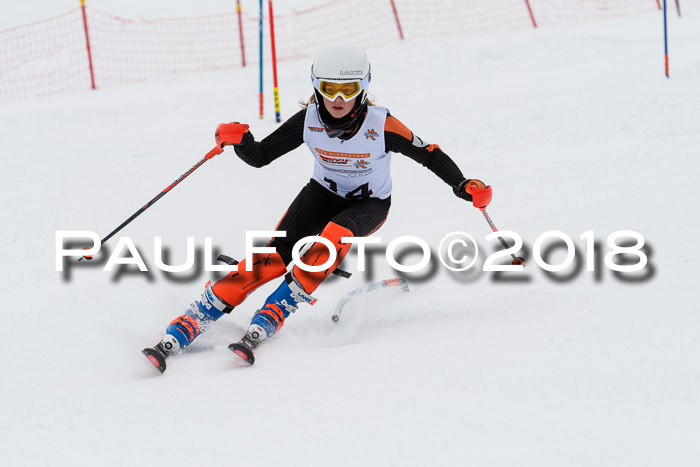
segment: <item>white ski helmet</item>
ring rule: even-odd
[[[363,49],[357,46],[349,44],[333,44],[320,49],[316,55],[311,68],[311,79],[313,84],[318,109],[322,122],[329,134],[350,130],[358,119],[363,115],[367,105],[365,91],[371,79],[371,66]],[[323,99],[334,101],[338,96],[347,102],[356,98],[355,104],[349,114],[341,118],[333,118],[321,103]]]

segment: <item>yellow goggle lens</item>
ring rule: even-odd
[[[320,80],[320,91],[328,97],[335,97],[339,93],[347,98],[351,98],[358,94],[360,90],[360,83],[356,81],[344,83],[336,83]]]

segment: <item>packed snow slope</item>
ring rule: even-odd
[[[408,41],[368,51],[373,70],[372,93],[414,132],[451,155],[467,175],[492,184],[495,198],[488,209],[497,227],[520,233],[530,251],[539,234],[559,229],[573,238],[580,263],[550,277],[531,258],[523,275],[499,278],[477,269],[498,245],[483,239],[491,231],[481,215],[430,172],[401,155],[393,156],[393,205],[387,222],[377,233],[384,245],[403,234],[424,238],[435,251],[446,233],[465,230],[477,238],[483,250],[474,270],[452,274],[432,258],[433,271],[405,275],[415,290],[407,295],[390,288],[350,301],[338,326],[330,321],[338,298],[356,287],[395,275],[380,251],[373,256],[371,272],[358,272],[355,252],[344,263],[353,278],[330,280],[317,291],[318,302],[291,315],[280,334],[259,349],[255,366],[245,367],[225,346],[239,339],[252,315],[278,281],[260,289],[158,375],[138,351],[157,342],[168,323],[200,295],[211,273],[165,274],[155,268],[153,237],[162,236],[174,265],[185,261],[187,235],[200,246],[207,235],[221,251],[242,259],[246,230],[271,230],[310,175],[312,158],[304,146],[262,169],[247,167],[231,149],[209,161],[119,234],[133,239],[151,272],[103,273],[104,262],[71,264],[70,275],[55,271],[56,230],[92,230],[104,236],[194,164],[212,147],[216,124],[236,120],[247,122],[259,140],[277,127],[270,101],[263,121],[257,118],[257,70],[251,69],[182,76],[124,87],[0,105],[2,257],[0,465],[12,466],[281,465],[674,466],[695,466],[700,454],[700,322],[697,278],[700,265],[697,174],[700,169],[700,32],[698,12],[688,8],[683,19],[671,18],[671,80],[664,77],[661,13],[474,39]],[[642,273],[615,275],[603,264],[608,234],[631,229],[645,236],[649,263]],[[308,59],[279,64],[282,115],[287,119],[311,93]],[[595,272],[585,271],[586,249],[580,234],[592,230],[599,245]],[[563,261],[565,251],[558,247],[549,262]],[[417,253],[402,258],[414,264]]]

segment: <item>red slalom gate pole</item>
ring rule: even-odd
[[[397,26],[399,34],[401,40],[405,39],[404,38],[402,31],[402,29],[395,4],[395,0],[390,0],[393,12]]]
[[[662,6],[661,5],[660,0],[655,0],[657,1],[657,5],[659,10],[662,10]]]
[[[242,13],[241,9],[240,0],[237,0],[237,5],[236,7],[237,11],[239,31],[240,43],[242,62],[242,67],[246,67],[245,53],[244,40],[242,22]]]
[[[259,0],[259,79],[259,115],[260,119],[264,118],[263,83],[263,10],[263,0]]]
[[[276,119],[277,124],[281,122],[278,84],[277,73],[276,55],[275,40],[274,25],[273,12],[273,5],[272,0],[268,0],[271,41],[272,62],[273,70],[273,90]]]
[[[96,89],[95,83],[93,66],[91,54],[91,50],[89,38],[88,28],[86,15],[85,0],[81,0],[81,5],[83,22],[86,40],[87,53],[88,57],[89,66],[91,81],[91,87],[93,90]]]
[[[529,0],[525,0],[530,17],[534,28],[537,28],[537,24],[531,7]]]

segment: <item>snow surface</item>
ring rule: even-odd
[[[373,66],[372,93],[402,121],[428,142],[441,144],[467,174],[493,184],[495,196],[489,210],[498,228],[518,231],[530,248],[539,234],[552,229],[568,232],[584,255],[580,233],[593,230],[604,254],[607,235],[626,228],[642,233],[651,249],[647,280],[623,282],[598,262],[599,275],[582,270],[569,281],[553,281],[531,259],[522,282],[494,282],[492,272],[449,273],[440,265],[433,276],[407,274],[416,291],[405,295],[389,288],[351,301],[339,326],[330,321],[337,299],[354,288],[395,274],[378,255],[372,274],[356,272],[355,253],[343,265],[355,274],[350,280],[334,279],[317,290],[318,303],[291,316],[280,335],[258,350],[256,365],[246,368],[225,346],[240,337],[252,315],[277,282],[267,285],[169,364],[167,374],[159,376],[138,351],[155,343],[168,323],[198,297],[210,275],[203,272],[178,281],[154,269],[151,274],[101,272],[104,263],[74,265],[69,279],[54,270],[56,230],[92,230],[105,235],[202,157],[213,145],[213,130],[220,121],[245,120],[259,139],[277,128],[269,101],[264,122],[257,119],[256,69],[179,76],[131,86],[1,104],[0,133],[4,169],[0,175],[3,305],[0,398],[0,466],[280,465],[692,466],[700,456],[700,364],[698,174],[700,167],[700,11],[686,7],[683,20],[671,16],[671,80],[664,78],[660,13],[459,41],[431,39],[368,50]],[[262,170],[248,167],[229,149],[206,164],[124,230],[153,267],[153,236],[162,236],[175,264],[185,259],[185,236],[210,237],[227,254],[242,258],[245,230],[271,230],[311,173],[311,159],[304,146]],[[405,234],[423,237],[435,249],[444,235],[460,229],[472,233],[488,251],[484,235],[491,233],[479,212],[460,200],[433,174],[406,158],[395,155],[393,209],[379,234],[385,242]],[[310,93],[307,59],[279,65],[282,113],[287,118]]]

